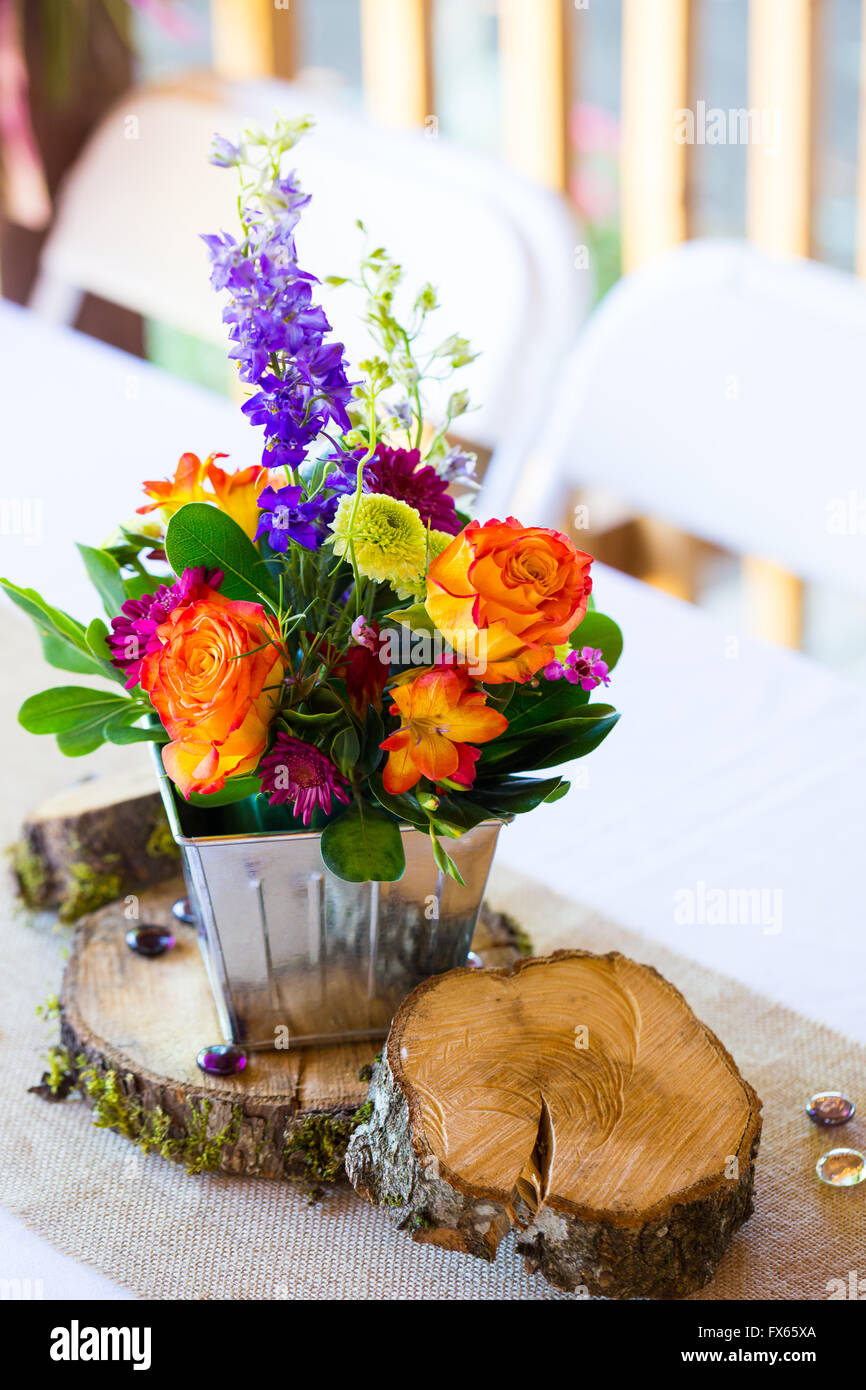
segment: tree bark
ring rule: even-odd
[[[89,916],[78,928],[64,977],[61,1002],[61,1045],[36,1092],[47,1099],[62,1099],[76,1089],[93,1109],[95,1124],[116,1130],[145,1150],[186,1165],[191,1172],[215,1171],[298,1181],[311,1196],[344,1177],[343,1160],[351,1134],[367,1115],[366,1094],[377,1047],[376,1043],[354,1043],[316,1049],[252,1051],[243,1072],[224,1078],[203,1075],[195,1064],[198,1050],[221,1040],[218,1020],[194,930],[173,922],[170,905],[184,893],[182,880],[177,879],[141,894],[136,917],[129,916],[121,900]],[[143,958],[125,945],[126,930],[145,923],[171,925],[178,942],[160,957]],[[474,946],[515,960],[514,925],[505,916],[485,912]]]
[[[370,1086],[371,1115],[353,1134],[345,1162],[351,1182],[368,1200],[387,1205],[415,1240],[493,1260],[502,1237],[513,1227],[528,1266],[559,1288],[616,1298],[684,1296],[707,1283],[735,1231],[751,1213],[755,1157],[760,1135],[760,1101],[717,1038],[695,1017],[678,991],[656,972],[620,955],[567,951],[497,970],[448,972],[419,986],[399,1009]]]

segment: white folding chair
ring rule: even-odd
[[[546,408],[545,396],[586,311],[586,278],[574,271],[575,228],[565,202],[494,162],[477,157],[424,132],[387,131],[293,83],[259,82],[251,84],[211,84],[199,91],[146,89],[130,92],[94,133],[61,190],[56,221],[45,247],[32,307],[56,320],[69,322],[81,291],[88,290],[216,344],[228,342],[220,317],[222,299],[209,288],[207,259],[197,233],[235,226],[236,175],[209,167],[206,156],[214,129],[233,137],[249,118],[268,125],[276,111],[289,116],[312,110],[318,127],[291,155],[312,200],[298,230],[301,262],[318,275],[352,273],[363,241],[354,223],[360,216],[374,238],[407,266],[407,294],[429,277],[438,287],[442,310],[431,317],[430,341],[459,330],[482,354],[459,378],[482,407],[459,421],[460,436],[486,449],[503,448],[498,473],[515,477]],[[327,313],[354,360],[369,353],[369,342],[357,319],[357,297],[343,289],[323,292]],[[450,385],[433,398],[434,409],[443,407]]]
[[[803,580],[816,580],[866,596],[866,462],[862,423],[866,376],[866,285],[842,272],[805,260],[777,260],[742,242],[707,240],[684,244],[624,279],[596,310],[560,376],[552,415],[517,487],[499,503],[499,478],[490,478],[496,504],[517,506],[531,494],[534,514],[556,525],[566,491],[579,486],[608,488],[638,510],[742,555],[762,557]]]

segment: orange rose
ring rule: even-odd
[[[279,685],[287,665],[278,647],[266,642],[269,637],[279,644],[280,636],[276,625],[259,604],[229,600],[217,591],[209,590],[192,602],[175,608],[155,633],[164,646],[148,654],[142,662],[140,679],[171,739],[161,752],[166,772],[188,799],[191,792],[208,794],[222,789],[228,776],[253,772],[267,744],[269,726],[277,708]]]
[[[553,659],[555,646],[564,643],[585,615],[592,584],[589,570],[593,557],[577,549],[565,535],[547,528],[523,527],[511,516],[505,521],[471,522],[431,564],[428,571],[426,608],[433,622],[453,648],[473,664],[473,670],[485,683],[524,682]]]

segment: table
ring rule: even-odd
[[[864,1042],[863,986],[866,975],[862,859],[866,837],[866,703],[862,692],[795,653],[764,647],[723,629],[702,612],[599,565],[595,580],[598,605],[619,621],[627,637],[608,695],[623,715],[619,725],[591,758],[572,767],[575,784],[568,798],[516,821],[500,838],[500,860],[678,950]],[[0,304],[0,456],[4,461],[4,495],[42,504],[40,532],[2,535],[3,571],[85,618],[96,612],[86,580],[79,580],[73,538],[96,544],[138,504],[140,479],[170,473],[182,450],[228,449],[237,467],[257,459],[257,436],[234,405],[71,331],[49,329],[25,313]],[[7,843],[29,804],[60,788],[85,769],[62,758],[51,739],[35,740],[13,723],[16,703],[53,680],[40,661],[38,644],[16,611],[0,609],[7,687],[0,702],[8,785],[0,820]],[[125,1297],[124,1292],[50,1249],[13,1218],[0,1212],[5,1277],[44,1277],[46,1297]],[[88,771],[121,767],[141,749],[104,748],[88,762]]]

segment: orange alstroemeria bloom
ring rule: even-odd
[[[405,792],[423,776],[434,782],[455,779],[466,785],[471,784],[477,750],[466,746],[496,739],[507,727],[507,720],[501,713],[486,707],[486,693],[476,689],[468,675],[458,668],[443,666],[424,671],[409,683],[394,687],[390,712],[401,716],[401,728],[379,745],[390,753],[383,777],[384,789],[393,795]]]
[[[254,538],[262,513],[257,504],[259,495],[270,482],[270,470],[262,465],[253,465],[229,474],[211,461],[218,456],[212,455],[206,466],[207,477],[213,489],[213,498],[208,496],[205,500],[214,500],[219,509],[233,518],[250,539]]]
[[[179,460],[174,477],[169,480],[157,480],[145,481],[142,486],[147,495],[156,500],[137,508],[137,514],[145,514],[154,511],[161,511],[166,521],[185,504],[208,500],[204,491],[204,483],[207,464],[203,464],[194,453],[184,453]],[[211,455],[206,463],[215,457],[224,457],[224,455]]]
[[[186,453],[180,459],[173,479],[161,481],[146,481],[143,485],[145,492],[155,500],[137,509],[139,515],[159,510],[166,521],[187,502],[203,502],[213,504],[235,520],[250,539],[254,538],[261,514],[257,504],[258,497],[270,480],[270,471],[263,465],[254,465],[227,473],[214,461],[228,456],[222,453],[213,453],[202,463],[196,454]]]
[[[166,771],[187,798],[191,792],[209,794],[223,789],[226,777],[248,773],[255,769],[267,744],[269,727],[278,707],[279,686],[286,668],[277,626],[258,604],[228,599],[216,590],[205,590],[204,596],[174,609],[155,634],[164,645],[143,658],[140,679],[172,741],[161,750]]]
[[[592,557],[576,548],[566,535],[546,528],[524,527],[512,516],[505,521],[471,522],[431,564],[428,571],[426,611],[450,644],[485,683],[524,682],[553,659],[554,647],[566,641],[585,615],[592,586],[590,571]]]

